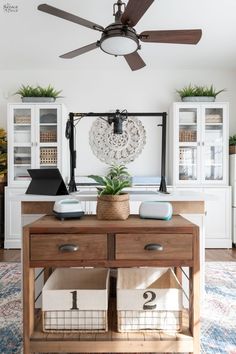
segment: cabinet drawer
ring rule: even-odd
[[[31,235],[30,242],[31,260],[92,260],[107,259],[107,234],[62,234],[58,235],[46,234],[34,234],[36,235]]]
[[[192,259],[192,234],[116,234],[116,259],[128,259],[132,260],[136,259],[143,260],[161,259],[172,260],[177,259],[188,260]]]

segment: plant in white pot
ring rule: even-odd
[[[124,165],[110,166],[109,173],[105,176],[90,175],[89,177],[95,180],[101,187],[98,187],[97,208],[97,218],[101,220],[124,220],[128,218],[130,212],[129,201],[129,194],[123,191],[124,188],[131,187],[131,177],[128,172],[126,167]]]
[[[185,102],[211,102],[215,101],[216,96],[222,92],[226,90],[224,89],[217,91],[215,89],[212,84],[210,87],[204,86],[196,86],[198,85],[192,86],[191,84],[179,90],[177,90],[177,92],[180,96],[182,101]]]
[[[50,85],[46,87],[36,86],[26,85],[28,86],[22,85],[19,89],[15,94],[17,94],[21,95],[22,102],[54,102],[57,98],[61,97],[58,95],[61,93],[61,89],[60,92]]]

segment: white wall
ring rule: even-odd
[[[0,71],[0,126],[6,127],[7,102],[20,102],[19,96],[11,96],[21,84],[39,84],[43,86],[50,83],[58,89],[62,89],[64,98],[59,101],[66,104],[68,111],[79,112],[106,112],[117,109],[126,109],[131,112],[156,112],[168,111],[172,102],[179,99],[174,91],[190,83],[201,85],[214,85],[218,91],[224,87],[227,91],[219,95],[218,101],[228,101],[230,105],[230,134],[236,133],[236,71],[182,70],[151,70],[147,68],[135,72],[121,70],[118,66],[113,70],[96,70],[96,62],[93,67],[89,70],[58,71],[54,70],[46,71]],[[148,142],[141,156],[128,166],[131,173],[137,175],[160,175],[160,128],[155,127],[158,120],[142,118],[143,123],[147,131],[147,138]],[[102,163],[92,154],[88,141],[88,134],[92,119],[84,119],[77,130],[78,157],[77,162],[79,175],[86,175],[90,173],[105,173],[106,165]]]

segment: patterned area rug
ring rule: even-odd
[[[21,265],[18,263],[0,263],[0,354],[20,354],[22,345],[22,318],[21,295]]]
[[[236,262],[208,262],[206,265],[206,294],[204,304],[202,308],[201,329],[201,354],[236,354]],[[20,354],[22,345],[22,329],[21,286],[21,268],[20,264],[14,263],[0,263],[0,354]]]
[[[206,291],[205,299],[201,313],[201,354],[236,354],[236,262],[206,262],[206,281],[205,285]]]

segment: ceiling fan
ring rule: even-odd
[[[139,21],[154,1],[155,0],[128,0],[127,6],[122,0],[118,0],[113,6],[113,16],[115,16],[115,22],[105,27],[92,22],[47,4],[42,4],[38,6],[38,10],[64,19],[94,30],[102,32],[100,40],[64,54],[60,56],[61,58],[70,59],[90,51],[97,48],[100,48],[108,54],[116,56],[124,56],[132,71],[140,69],[146,65],[142,58],[138,53],[138,50],[141,49],[140,42],[164,43],[185,44],[197,44],[202,36],[202,32],[201,29],[180,30],[157,30],[145,31],[137,34],[134,27]]]

